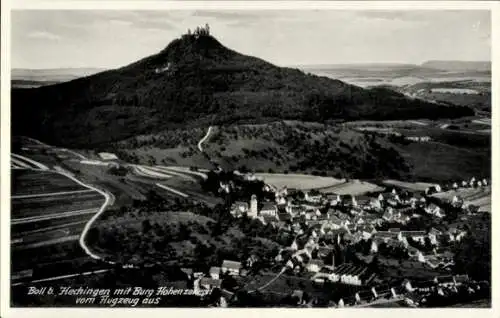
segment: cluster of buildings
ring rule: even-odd
[[[453,190],[457,190],[461,188],[479,188],[488,186],[489,184],[488,180],[485,178],[481,179],[477,179],[473,176],[469,181],[465,180],[463,180],[460,182],[454,182],[451,187]]]
[[[237,201],[231,206],[231,215],[236,218],[244,216],[259,220],[264,224],[270,224],[278,231],[284,231],[295,237],[290,246],[282,247],[274,261],[298,275],[305,275],[315,283],[320,284],[330,282],[361,287],[372,286],[376,276],[367,266],[340,261],[336,264],[336,256],[339,252],[338,246],[347,246],[368,241],[370,255],[376,255],[388,249],[395,249],[407,254],[409,260],[420,263],[431,268],[445,268],[453,265],[453,254],[446,247],[447,243],[461,241],[467,234],[465,230],[454,227],[436,229],[435,227],[412,230],[404,230],[405,226],[413,219],[421,218],[425,214],[440,219],[446,217],[447,207],[439,207],[439,201],[432,199],[431,194],[447,191],[437,184],[421,192],[414,192],[393,190],[369,196],[342,195],[312,191],[298,195],[295,189],[274,189],[268,185],[264,191],[273,191],[276,198],[272,201],[259,202],[257,196],[253,195],[249,202]],[[473,178],[461,186],[474,187],[486,186],[489,182],[485,179],[479,181]],[[465,201],[456,194],[451,201],[453,207],[466,209]],[[394,296],[400,293],[394,288],[388,294]],[[457,182],[451,186],[455,189],[461,188]],[[386,224],[391,224],[388,230]],[[461,280],[458,275],[455,280]],[[383,254],[387,258],[392,256]],[[431,282],[435,285],[441,283]]]
[[[374,279],[376,275],[370,271],[369,271],[368,267],[361,265],[357,265],[349,263],[344,263],[336,267],[324,267],[310,278],[316,283],[323,283],[327,281],[332,282],[339,282],[344,284],[351,285],[359,286],[367,284]]]
[[[220,266],[211,266],[207,273],[201,272],[197,272],[193,273],[191,269],[182,269],[190,278],[194,278],[194,291],[204,291],[211,290],[215,288],[221,288],[222,284],[222,276],[224,275],[235,276],[246,275],[246,271],[245,267],[241,262],[230,260],[224,260]]]
[[[427,142],[431,141],[431,138],[428,136],[408,136],[410,137],[405,137],[406,141],[407,140],[418,142]]]

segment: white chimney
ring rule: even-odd
[[[376,291],[375,287],[371,287],[373,288],[371,290],[375,298],[378,298],[378,295]]]
[[[341,298],[338,303],[338,307],[342,307],[340,308],[344,307],[344,302],[342,298]]]
[[[391,293],[393,298],[397,298],[397,294],[394,288],[391,288]]]

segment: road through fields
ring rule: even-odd
[[[101,260],[100,256],[92,252],[85,242],[85,238],[90,228],[95,221],[106,209],[114,201],[112,196],[105,191],[84,183],[68,173],[66,173],[59,171],[52,171],[55,173],[64,176],[87,189],[83,192],[90,192],[94,191],[102,195],[106,199],[99,209],[86,209],[73,211],[69,211],[61,213],[55,213],[47,215],[29,217],[11,220],[11,224],[13,225],[31,222],[35,222],[53,219],[56,218],[62,218],[85,214],[95,214],[87,222],[84,227],[83,230],[79,236],[79,245],[90,258]],[[32,165],[42,170],[48,170],[48,167],[38,162],[22,156],[14,154],[12,154],[15,158],[31,164]],[[60,238],[52,243],[56,243],[63,239],[66,240],[75,238],[70,236],[65,238]],[[38,196],[36,195],[43,197],[43,194],[39,194],[35,195],[27,195],[27,198],[32,198]],[[38,244],[44,244],[47,242],[41,242]],[[32,247],[37,247],[34,244]]]
[[[210,126],[207,131],[206,135],[201,139],[200,140],[197,145],[200,152],[204,152],[203,151],[202,145],[204,141],[205,142],[208,138],[209,137],[212,130],[212,126]]]
[[[93,192],[93,190],[89,189],[84,190],[66,191],[61,192],[47,193],[32,194],[20,195],[12,195],[11,198],[12,199],[35,198],[42,197],[46,197],[59,196],[71,194],[84,193]]]

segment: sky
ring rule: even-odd
[[[12,45],[11,64],[13,68],[51,68],[84,67],[111,68],[120,67],[157,52],[191,28],[209,23],[212,34],[224,45],[238,52],[259,57],[280,66],[363,63],[398,63],[419,64],[428,60],[466,60],[475,61],[491,59],[491,17],[489,11],[457,10],[453,11],[419,10],[388,11],[318,10],[265,10],[253,11],[243,10],[189,11],[185,10],[153,11],[89,10],[13,10],[11,17]]]

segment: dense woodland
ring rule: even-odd
[[[32,89],[13,89],[12,95],[13,134],[29,135],[54,144],[88,147],[120,140],[139,134],[157,132],[167,128],[243,122],[264,122],[277,119],[292,119],[312,121],[323,121],[331,119],[350,120],[363,119],[453,118],[475,114],[469,107],[445,106],[407,98],[402,94],[383,88],[363,89],[337,80],[306,74],[297,69],[277,67],[260,59],[240,54],[225,47],[211,36],[204,35],[187,35],[173,41],[161,52],[124,67],[64,83]]]

